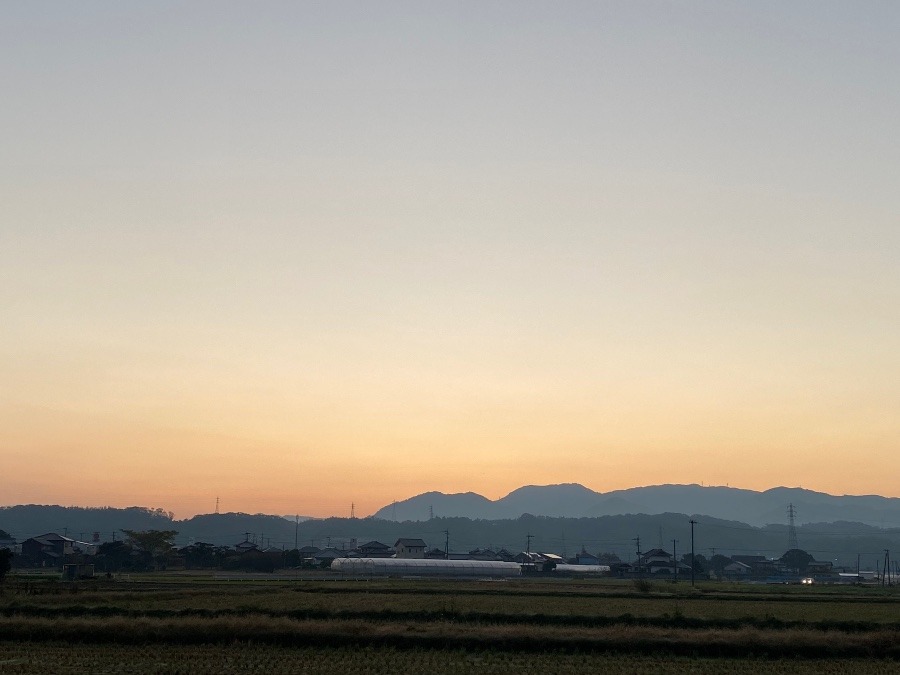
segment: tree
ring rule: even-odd
[[[694,574],[697,575],[704,574],[709,564],[706,558],[701,554],[696,554],[694,557],[693,566]],[[691,566],[691,554],[687,553],[682,556],[681,562],[686,565]]]
[[[147,558],[154,560],[161,567],[165,567],[168,554],[173,547],[173,539],[178,533],[177,531],[165,530],[148,530],[144,531],[122,530],[127,535],[129,543],[145,553]]]
[[[198,542],[188,546],[181,550],[188,568],[208,568],[221,566],[227,556],[228,552],[227,548],[214,545],[202,542]]]
[[[116,572],[123,568],[130,568],[130,556],[132,552],[132,547],[123,541],[115,541],[111,542],[105,542],[100,545],[98,549],[97,561],[101,568],[106,572]]]
[[[791,549],[781,556],[780,561],[784,566],[790,569],[795,570],[797,574],[802,574],[806,571],[808,564],[814,560],[814,557],[805,551],[798,549]]]

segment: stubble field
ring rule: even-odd
[[[900,595],[892,588],[755,586],[656,584],[648,589],[623,581],[527,580],[500,582],[395,579],[330,581],[320,580],[217,581],[210,577],[134,576],[130,581],[98,580],[69,583],[10,578],[0,594],[0,673],[95,672],[165,673],[242,672],[388,673],[409,670],[428,672],[589,672],[685,672],[872,673],[897,672],[900,665]]]

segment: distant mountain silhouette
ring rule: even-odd
[[[429,492],[383,507],[374,514],[377,519],[418,521],[427,520],[432,512],[437,517],[463,517],[488,520],[516,518],[525,513],[539,516],[576,518],[634,514],[652,514],[671,513],[698,514],[760,526],[772,523],[786,523],[788,503],[794,505],[797,524],[845,521],[862,523],[877,527],[900,527],[900,498],[889,498],[875,495],[859,496],[836,496],[799,488],[778,487],[762,492],[731,487],[690,485],[658,485],[598,493],[577,483],[542,486],[524,486],[495,501],[474,493],[452,494]]]
[[[442,547],[449,531],[451,551],[464,552],[477,548],[524,550],[530,539],[532,549],[570,555],[583,547],[592,553],[612,552],[625,559],[633,559],[638,536],[645,547],[656,546],[669,550],[672,540],[679,540],[678,553],[687,552],[691,539],[690,517],[696,519],[696,550],[708,554],[712,547],[722,554],[749,553],[778,557],[787,550],[789,540],[783,503],[793,502],[807,518],[814,519],[823,513],[876,513],[879,522],[872,526],[847,520],[797,525],[800,548],[853,567],[861,554],[863,569],[874,569],[885,549],[900,550],[900,529],[897,525],[897,500],[878,497],[835,497],[791,488],[759,492],[693,486],[659,486],[598,495],[580,485],[541,487],[533,486],[514,491],[503,505],[471,493],[458,500],[470,511],[478,505],[513,511],[527,507],[529,513],[502,519],[452,517],[443,510],[456,502],[455,496],[430,493],[411,507],[399,501],[395,508],[399,519],[407,507],[416,517],[399,520],[388,517],[314,519],[300,523],[275,515],[237,513],[205,514],[179,521],[163,509],[129,508],[88,508],[36,505],[0,507],[0,528],[19,541],[51,531],[85,539],[98,532],[102,542],[125,536],[121,529],[176,529],[175,545],[183,546],[196,541],[232,546],[247,539],[260,545],[291,549],[297,544],[348,549],[357,543],[376,540],[391,544],[399,537],[422,537],[430,547]],[[727,507],[711,502],[717,510],[738,510],[750,504],[782,521],[762,527],[745,524],[750,517],[729,519],[693,510],[690,500],[692,491],[705,491],[733,497],[737,505]],[[551,517],[536,512],[563,509],[569,498],[582,509],[648,511],[660,503],[676,502],[668,509],[648,514]],[[434,520],[428,521],[428,505],[434,506]],[[391,504],[385,509],[390,517],[395,509]],[[544,503],[543,496],[548,490],[552,496]]]

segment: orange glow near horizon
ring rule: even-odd
[[[385,505],[428,491],[476,492],[494,500],[527,484],[580,483],[599,492],[661,483],[700,483],[762,490],[781,485],[799,486],[835,494],[879,493],[890,497],[896,486],[886,477],[880,483],[858,471],[849,477],[843,467],[813,458],[842,456],[842,449],[853,437],[834,426],[803,436],[791,431],[792,420],[786,420],[784,429],[770,426],[764,434],[752,434],[753,418],[736,427],[733,420],[707,420],[706,425],[674,415],[648,424],[642,416],[620,418],[619,424],[578,423],[578,417],[498,415],[492,425],[474,419],[454,432],[439,426],[430,434],[424,427],[402,435],[394,428],[358,427],[333,418],[320,421],[325,428],[307,428],[302,444],[283,439],[182,429],[141,429],[137,434],[127,421],[22,408],[3,421],[5,439],[15,442],[18,451],[6,454],[7,472],[20,478],[4,490],[6,503],[51,503],[86,506],[145,506],[174,511],[179,519],[213,511],[216,497],[220,497],[220,511],[347,517],[354,502],[357,515],[369,515]],[[777,464],[747,461],[747,457],[781,457]],[[878,439],[873,437],[867,456],[879,457]],[[891,452],[885,443],[882,457]]]

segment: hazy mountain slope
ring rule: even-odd
[[[552,486],[525,486],[517,489],[495,502],[493,518],[516,518],[524,513],[553,517],[578,516],[586,514],[599,498],[597,493],[579,484],[561,484]]]
[[[451,494],[446,494],[439,492],[427,492],[406,500],[387,505],[376,512],[372,517],[398,521],[419,521],[428,520],[432,514],[437,517],[463,517],[475,519],[482,518],[494,518],[495,503],[483,496],[472,492]]]
[[[447,495],[438,492],[428,492],[385,507],[376,512],[376,517],[394,520],[428,520],[429,506],[433,506],[435,516],[462,517],[481,519],[516,518],[523,514],[577,518],[632,514],[657,514],[669,512],[704,515],[729,520],[736,520],[757,526],[773,523],[788,524],[788,504],[793,504],[796,525],[813,522],[853,521],[880,527],[900,527],[900,499],[877,496],[836,496],[799,488],[775,488],[762,492],[725,486],[673,485],[650,486],[598,493],[578,484],[521,487],[494,502],[474,493]]]

